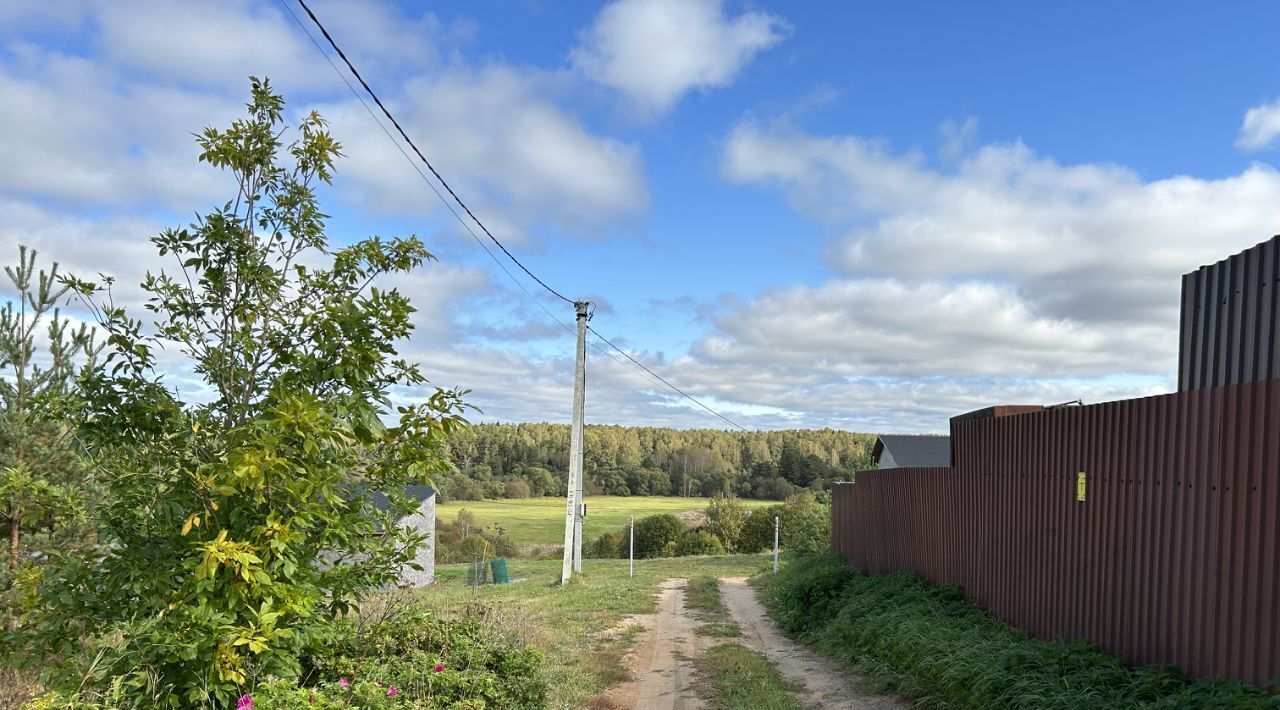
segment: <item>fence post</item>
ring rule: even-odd
[[[634,577],[634,514],[630,518],[629,551],[629,577]]]
[[[776,576],[778,569],[779,536],[779,517],[775,516],[774,535],[774,547],[773,572]]]

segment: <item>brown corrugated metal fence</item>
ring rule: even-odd
[[[1001,619],[1045,638],[1086,639],[1130,662],[1173,664],[1196,676],[1224,675],[1263,685],[1280,672],[1280,379],[1147,398],[992,418],[953,419],[954,468],[885,470],[859,473],[855,483],[836,486],[833,495],[833,546],[850,564],[878,575],[913,569],[934,583],[962,585],[968,598]],[[1076,502],[1077,473],[1086,473],[1086,501]]]

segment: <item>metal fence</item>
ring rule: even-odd
[[[966,597],[1002,620],[1045,638],[1085,639],[1129,662],[1172,664],[1195,676],[1225,675],[1261,685],[1280,674],[1280,379],[1141,399],[1004,416],[957,418],[951,424],[955,468],[886,470],[859,473],[855,483],[836,486],[833,498],[833,547],[851,564],[877,575],[913,569],[934,583],[963,585]],[[1084,474],[1083,501],[1078,500],[1080,473]]]

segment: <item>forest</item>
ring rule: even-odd
[[[630,495],[729,496],[781,500],[801,490],[822,491],[832,482],[869,467],[874,435],[829,429],[738,432],[718,430],[682,430],[666,428],[590,425],[585,428],[584,459],[587,495]],[[446,447],[456,471],[436,477],[442,500],[471,500],[502,497],[515,498],[563,494],[568,477],[569,425],[543,423],[477,424],[451,432]]]

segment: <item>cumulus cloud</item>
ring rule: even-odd
[[[722,0],[617,0],[602,10],[591,27],[584,32],[572,54],[573,65],[591,79],[621,92],[639,109],[654,114],[667,111],[691,90],[716,88],[729,85],[756,54],[777,44],[790,32],[784,21],[773,15],[755,10],[731,17],[725,13]]]
[[[555,92],[553,78],[498,64],[475,70],[460,68],[411,82],[395,110],[435,165],[468,200],[481,200],[487,224],[506,235],[520,235],[516,224],[542,223],[561,228],[590,231],[648,208],[648,197],[639,149],[634,145],[592,134],[581,123],[546,97]],[[435,210],[436,204],[411,169],[359,105],[348,103],[324,109],[351,157],[341,167],[366,202],[379,209],[413,213]]]
[[[1246,113],[1236,143],[1237,147],[1249,151],[1263,150],[1272,146],[1280,135],[1280,99],[1269,103],[1250,108]]]

